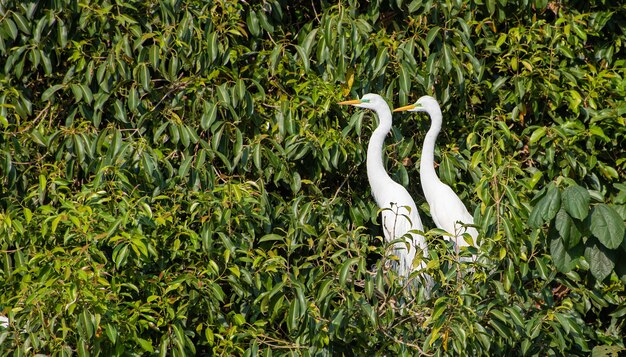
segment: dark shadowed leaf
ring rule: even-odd
[[[544,223],[549,221],[554,218],[560,207],[561,201],[560,193],[553,181],[548,186],[544,195],[536,204],[533,208],[529,217],[529,225],[532,227],[538,227]]]
[[[348,277],[349,271],[350,273],[350,268],[354,265],[360,260],[357,257],[346,260],[342,265],[339,271],[339,282],[341,285],[345,285],[345,283]]]
[[[566,273],[570,271],[574,268],[576,263],[576,259],[583,254],[583,246],[578,246],[572,249],[567,249],[567,248],[562,238],[555,234],[551,234],[550,243],[550,253],[552,257],[554,263],[559,271],[563,273]]]
[[[590,228],[593,235],[606,247],[610,249],[616,249],[624,242],[625,230],[626,228],[622,219],[616,211],[611,207],[605,204],[599,204],[593,208],[591,215],[591,223]]]
[[[594,239],[590,239],[587,243],[584,254],[585,258],[589,264],[590,270],[593,275],[597,280],[602,281],[607,277],[608,277],[615,267],[615,261],[616,255],[614,251],[608,249],[598,241]]]
[[[554,183],[550,183],[545,197],[544,198],[547,202],[542,213],[542,216],[545,221],[549,221],[553,219],[560,208],[561,202],[560,192]]]
[[[567,248],[571,248],[577,245],[580,241],[582,237],[582,234],[574,221],[563,208],[559,210],[556,216],[555,223],[555,228],[557,229]]]
[[[590,196],[587,190],[582,187],[576,185],[568,187],[563,191],[562,196],[563,206],[569,215],[574,218],[581,220],[585,218],[589,212],[589,208]]]

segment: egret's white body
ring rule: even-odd
[[[371,109],[378,115],[379,124],[372,134],[368,145],[367,156],[367,171],[368,179],[375,202],[382,211],[381,213],[385,240],[389,242],[402,237],[406,234],[410,234],[409,246],[403,242],[394,244],[395,253],[399,259],[396,269],[399,275],[406,277],[413,271],[413,262],[417,251],[416,247],[422,250],[424,256],[428,255],[427,247],[425,238],[421,235],[410,231],[415,230],[423,231],[423,227],[414,201],[406,189],[401,185],[393,181],[387,173],[383,165],[382,155],[384,139],[391,129],[392,121],[392,114],[388,105],[382,97],[376,94],[366,94],[361,99],[342,102],[338,104],[349,104],[357,107]],[[425,265],[423,260],[417,269],[422,269]]]
[[[423,96],[414,104],[395,109],[394,112],[399,111],[426,112],[431,117],[431,126],[425,137],[420,162],[420,180],[425,197],[429,205],[432,218],[437,227],[451,235],[443,237],[448,240],[452,239],[458,252],[459,247],[470,245],[463,238],[463,234],[468,232],[476,246],[478,233],[474,227],[465,226],[474,224],[473,217],[455,192],[438,178],[434,166],[434,151],[437,137],[441,129],[442,123],[442,113],[439,105],[433,97]]]

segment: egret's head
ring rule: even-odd
[[[433,113],[441,110],[440,109],[439,105],[435,98],[428,96],[423,96],[413,104],[398,108],[397,108],[392,111],[396,112],[403,111],[422,112]]]
[[[372,109],[376,109],[383,105],[387,104],[383,98],[379,94],[368,93],[363,96],[359,99],[339,102],[338,104],[343,105],[351,105],[362,108]]]

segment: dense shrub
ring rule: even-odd
[[[0,0],[0,215],[0,308],[10,324],[0,332],[2,354],[93,355],[161,354],[184,355],[330,354],[445,355],[587,355],[623,352],[625,331],[626,235],[626,125],[626,8],[619,4],[572,1],[355,1],[296,3],[280,0],[248,1],[122,1],[52,0],[36,2]],[[480,263],[460,267],[435,229],[428,233],[431,255],[428,267],[436,282],[432,296],[426,298],[416,284],[403,284],[380,258],[388,254],[365,177],[365,152],[376,117],[366,111],[341,108],[334,103],[370,92],[380,93],[394,106],[408,104],[426,93],[437,97],[444,113],[444,129],[438,140],[438,172],[472,210],[481,235]],[[422,115],[397,114],[385,153],[389,173],[413,193],[426,227],[434,228],[420,187],[417,164],[429,119]]]

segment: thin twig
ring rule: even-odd
[[[402,344],[408,347],[414,348],[418,351],[420,355],[427,356],[434,356],[434,354],[430,354],[426,353],[422,350],[420,346],[412,343],[406,342],[396,337],[389,334],[383,329],[382,331],[384,335],[388,338],[392,339],[395,343]]]
[[[354,166],[346,176],[345,178],[336,191],[333,197],[330,201],[331,204],[335,201],[338,195],[342,188],[348,180],[349,178],[356,168],[356,166]]]
[[[287,341],[281,340],[262,334],[257,334],[257,340],[261,343],[274,348],[289,349],[309,349],[311,346],[298,345],[291,343]],[[267,341],[272,341],[270,342]]]

